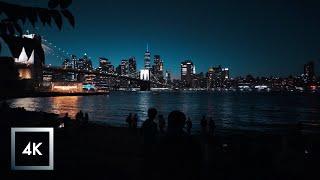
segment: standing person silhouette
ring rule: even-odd
[[[133,128],[132,127],[132,113],[129,113],[129,114],[126,119],[126,123],[127,123],[129,129]]]
[[[149,108],[148,111],[148,119],[143,122],[141,130],[142,131],[143,139],[143,152],[144,156],[143,171],[143,177],[146,179],[153,179],[151,178],[153,170],[152,168],[154,161],[154,147],[156,143],[157,129],[157,125],[154,121],[155,118],[157,114],[157,110],[154,108]]]
[[[137,130],[135,129],[137,129],[138,120],[138,116],[135,112],[132,119],[132,125],[133,129]]]
[[[210,136],[214,136],[215,129],[216,127],[215,122],[212,117],[210,117],[209,122],[209,132]]]
[[[168,123],[166,135],[159,143],[159,146],[155,149],[160,153],[157,153],[156,165],[158,170],[157,177],[159,179],[177,179],[192,180],[196,180],[200,178],[201,157],[201,149],[200,145],[189,136],[184,130],[186,122],[186,118],[185,114],[180,111],[172,111],[168,117]]]
[[[203,134],[207,134],[207,123],[208,125],[206,117],[203,115],[201,121],[200,119],[201,131]]]
[[[164,118],[162,114],[161,115],[160,114],[158,118],[159,122],[159,129],[161,134],[164,134],[165,133],[165,129],[166,123]]]
[[[144,121],[142,127],[142,131],[144,143],[145,152],[143,153],[149,153],[152,149],[153,145],[155,144],[157,132],[157,125],[154,121],[155,118],[157,114],[157,110],[155,108],[152,108],[148,109],[148,119]]]
[[[189,116],[186,122],[186,129],[188,134],[191,135],[191,133],[192,125],[193,125],[191,120]]]

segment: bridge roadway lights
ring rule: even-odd
[[[141,81],[140,84],[140,91],[150,91],[150,83],[151,85],[150,81]]]

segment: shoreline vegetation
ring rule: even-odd
[[[144,143],[140,128],[136,129],[100,125],[92,122],[80,123],[75,120],[68,119],[68,125],[61,126],[61,122],[66,122],[64,118],[52,113],[27,111],[22,108],[11,108],[3,103],[0,109],[0,134],[1,142],[4,142],[1,154],[1,169],[5,170],[7,178],[20,179],[56,179],[60,178],[123,179],[170,179],[165,172],[169,169],[172,159],[167,158],[166,162],[160,161],[166,153],[166,147],[170,145],[161,143],[168,136],[165,134],[157,134],[157,141],[154,146],[153,153],[146,155],[144,149]],[[302,134],[297,129],[284,134],[269,134],[244,132],[236,135],[218,135],[210,136],[202,133],[190,136],[192,144],[177,143],[174,147],[184,152],[191,148],[194,154],[188,154],[184,157],[186,162],[197,162],[199,166],[183,167],[187,169],[177,167],[176,172],[188,171],[183,174],[177,174],[173,177],[185,177],[185,173],[193,175],[187,179],[307,179],[320,177],[318,171],[320,156],[320,139],[318,134]],[[55,163],[55,170],[39,172],[33,171],[10,171],[10,127],[54,127]],[[147,159],[151,157],[152,161]]]

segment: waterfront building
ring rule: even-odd
[[[120,74],[123,75],[128,75],[129,71],[129,65],[128,60],[124,59],[122,61],[121,59],[120,70]]]
[[[314,66],[314,62],[311,61],[309,62],[308,63],[304,65],[304,79],[306,83],[310,83],[315,82],[316,78]]]
[[[170,72],[166,70],[165,77],[165,84],[170,84],[171,82],[171,73]]]
[[[136,77],[137,66],[135,57],[131,57],[130,59],[129,57],[128,64],[128,72],[130,76],[135,77]]]
[[[211,67],[208,69],[207,76],[207,87],[209,88],[224,87],[226,80],[230,79],[229,78],[229,68],[222,68],[220,64],[218,67]]]
[[[109,59],[102,57],[100,57],[99,60],[99,67],[96,69],[100,72],[109,73],[114,73],[114,67],[109,60]]]
[[[62,81],[73,81],[77,78],[75,78],[76,76],[74,72],[61,72],[60,75],[56,76],[56,78]],[[73,69],[74,65],[73,66],[73,61],[67,58],[63,61],[62,66],[62,68],[65,69]]]
[[[55,92],[68,93],[79,93],[83,92],[83,84],[78,82],[52,82],[51,85],[51,92]]]
[[[185,87],[191,87],[193,78],[196,73],[195,66],[191,60],[187,60],[182,62],[181,63],[181,80]]]
[[[163,80],[163,61],[160,56],[161,55],[154,55],[154,65],[152,67],[152,74],[159,80]]]

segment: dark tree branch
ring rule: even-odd
[[[23,32],[21,25],[24,25],[28,19],[32,26],[35,27],[35,25],[39,20],[44,26],[48,25],[51,26],[52,18],[57,26],[61,31],[63,22],[62,19],[62,14],[66,18],[71,26],[75,28],[75,21],[74,17],[70,11],[66,9],[72,4],[72,0],[48,0],[48,8],[31,7],[12,4],[4,2],[0,2],[0,14],[6,14],[7,18],[0,21],[0,37],[4,38],[6,36],[15,36],[17,32],[21,36]],[[22,24],[18,23],[21,22]],[[0,51],[1,53],[1,46]]]

